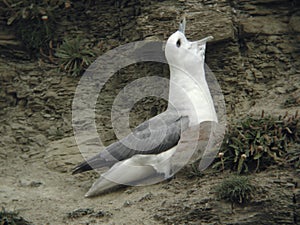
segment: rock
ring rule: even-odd
[[[286,92],[285,88],[281,87],[277,87],[276,90],[277,93],[280,94],[285,94]]]
[[[40,181],[33,181],[28,179],[22,178],[24,179],[19,180],[19,185],[22,187],[38,187],[42,185],[43,183]]]
[[[281,49],[282,52],[286,54],[292,52],[296,50],[295,46],[291,43],[289,42],[281,42],[277,44],[278,48]]]
[[[289,26],[290,26],[292,30],[298,33],[300,33],[300,14],[298,13],[296,13],[292,15],[289,22]]]
[[[132,201],[128,200],[126,200],[123,205],[124,207],[128,207],[132,205],[134,203]]]
[[[253,71],[254,75],[256,79],[262,79],[263,77],[263,73],[260,71],[254,68]]]
[[[30,137],[29,138],[30,141],[36,144],[40,147],[45,147],[48,142],[49,142],[47,138],[42,134],[37,134],[37,135]]]
[[[249,80],[254,80],[254,77],[252,71],[249,69],[248,69],[245,71],[246,75],[246,79]]]
[[[274,46],[267,46],[266,50],[271,53],[280,54],[281,53],[279,49]]]
[[[148,193],[142,197],[138,200],[139,202],[143,201],[147,201],[152,199],[153,198],[153,194],[150,192]]]
[[[278,19],[279,18],[268,16],[270,17],[260,16],[259,17],[255,17],[242,19],[240,23],[241,23],[243,32],[246,35],[250,35],[248,34],[255,35],[260,34],[260,35],[264,34],[268,35],[281,34],[288,33],[289,31],[287,24]]]
[[[52,99],[57,99],[58,97],[56,92],[52,91],[47,91],[43,97],[45,99],[54,98]]]
[[[50,118],[52,116],[49,114],[44,114],[43,117],[46,118]]]

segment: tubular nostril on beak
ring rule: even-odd
[[[185,34],[186,20],[184,16],[183,19],[180,23],[179,26],[179,31],[183,33],[184,34]]]

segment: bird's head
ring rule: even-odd
[[[185,23],[186,25],[185,18],[184,18],[182,22],[180,23],[179,30],[172,34],[168,39],[165,48],[165,54],[168,62],[170,66],[183,67],[188,68],[190,63],[194,63],[196,58],[197,59],[203,61],[204,61],[206,42],[213,39],[213,37],[211,36],[205,38],[198,41],[191,42],[186,39],[185,34]]]

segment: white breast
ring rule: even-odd
[[[217,122],[217,117],[214,106],[212,98],[207,84],[205,78],[203,80],[203,75],[197,74],[193,74],[191,77],[191,74],[184,73],[181,71],[175,70],[171,70],[171,76],[169,98],[169,102],[181,115],[185,116],[189,116],[190,122],[190,126],[199,124],[204,121],[213,121]],[[204,69],[202,72],[204,73]]]

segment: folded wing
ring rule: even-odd
[[[168,150],[176,145],[181,137],[181,132],[188,128],[189,121],[188,117],[184,117],[172,112],[167,111],[160,114],[141,124],[133,130],[134,131],[124,138],[108,146],[102,151],[100,153],[75,167],[73,171],[73,175],[79,173],[94,169],[113,166],[117,162],[130,158],[135,155],[139,155],[158,154]]]

